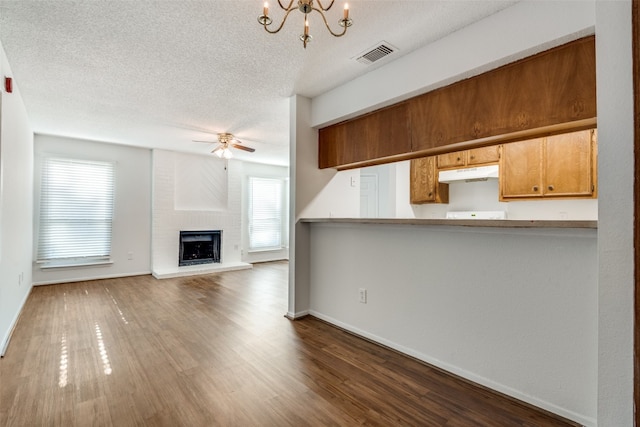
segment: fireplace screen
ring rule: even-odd
[[[221,253],[221,230],[216,230],[212,231],[180,231],[179,266],[185,266],[202,264],[217,263],[221,263],[220,251]]]

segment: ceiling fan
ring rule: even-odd
[[[249,152],[255,152],[255,149],[241,144],[243,143],[236,138],[230,133],[217,133],[219,145],[211,152],[222,158],[229,159],[233,157],[233,155],[230,148],[234,148]],[[214,141],[200,141],[194,140],[194,142],[214,143]]]

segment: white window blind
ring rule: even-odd
[[[114,192],[114,163],[55,158],[43,158],[42,173],[37,260],[41,262],[54,261],[97,260],[110,258]]]
[[[283,212],[283,181],[280,179],[249,177],[249,250],[259,250],[280,249],[282,246]]]

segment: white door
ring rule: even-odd
[[[363,218],[374,218],[378,217],[378,176],[373,174],[362,174],[360,178],[360,216]]]

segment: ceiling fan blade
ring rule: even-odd
[[[253,148],[238,144],[232,144],[232,147],[249,152],[255,152],[255,149]]]
[[[212,141],[196,140],[192,140],[192,142],[197,142],[213,144],[213,143],[217,143],[219,141]]]

